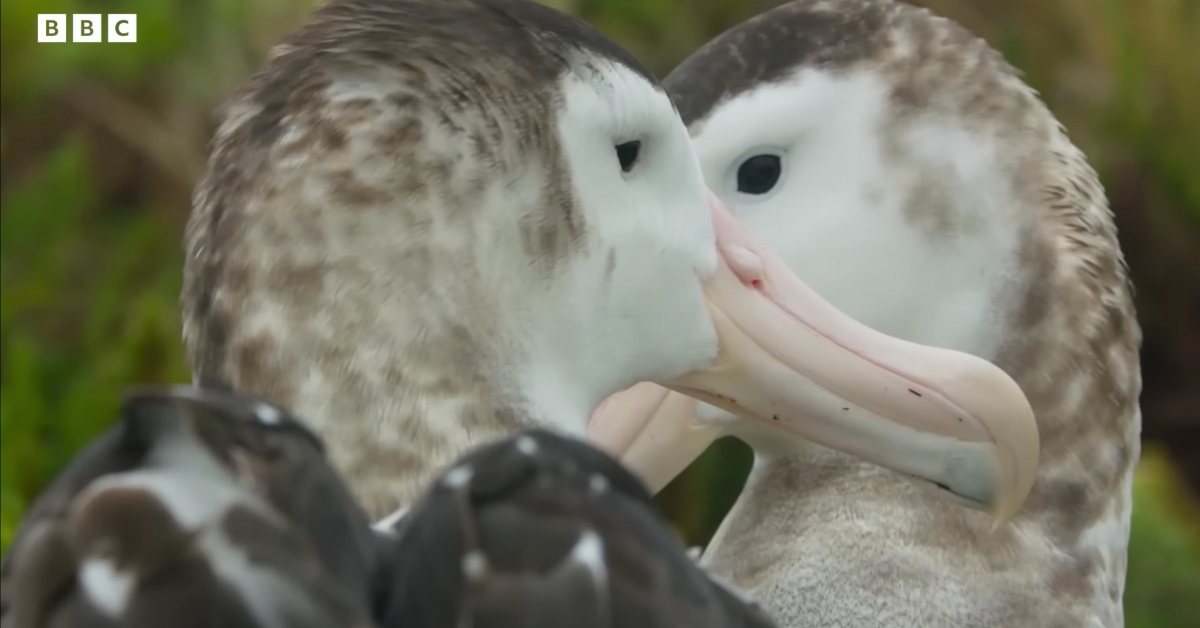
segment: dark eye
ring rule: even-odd
[[[641,142],[636,140],[620,144],[615,147],[620,166],[622,171],[627,173],[631,170],[639,155]]]
[[[777,183],[781,173],[781,161],[778,155],[763,154],[754,156],[742,163],[737,172],[737,190],[747,194],[760,195],[769,192]]]

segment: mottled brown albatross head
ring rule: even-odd
[[[327,441],[332,456],[376,515],[406,502],[431,472],[472,445],[533,422],[581,434],[588,411],[606,394],[640,378],[675,375],[709,363],[717,350],[700,283],[718,264],[705,188],[684,127],[663,89],[643,67],[597,32],[568,16],[523,0],[334,0],[278,45],[268,61],[226,105],[188,227],[183,305],[185,338],[193,373],[272,399],[306,417]]]
[[[664,90],[637,62],[587,25],[548,8],[521,0],[334,0],[276,49],[271,59],[228,104],[189,225],[183,301],[185,336],[194,373],[273,400],[310,420],[370,511],[378,516],[405,504],[436,470],[474,444],[535,424],[582,436],[591,410],[604,397],[639,380],[657,381],[699,395],[721,396],[753,415],[804,412],[806,400],[774,397],[804,371],[836,359],[846,385],[873,389],[888,369],[853,352],[859,339],[865,352],[885,352],[937,377],[951,368],[961,376],[945,390],[951,400],[1028,409],[1014,383],[984,361],[901,343],[883,343],[827,307],[818,311],[846,344],[833,347],[813,337],[794,310],[815,303],[808,290],[735,222],[707,191],[685,127]],[[908,398],[870,398],[879,414],[850,435],[884,451],[884,441],[927,429],[937,447],[961,452],[963,481],[980,492],[1010,492],[991,467],[991,450],[974,425],[945,425],[943,416],[919,425],[892,427],[890,411],[914,414]]]

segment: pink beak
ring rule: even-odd
[[[844,315],[807,286],[727,212],[719,200],[709,197],[720,254],[720,266],[704,287],[720,347],[718,359],[708,367],[659,384],[641,383],[608,399],[597,408],[589,423],[589,439],[627,464],[656,492],[687,467],[711,442],[725,435],[741,436],[763,453],[783,453],[807,440],[936,483],[975,507],[987,509],[998,519],[1010,518],[1020,508],[1033,484],[1038,464],[1039,440],[1032,409],[1018,385],[998,367],[983,359],[963,353],[915,344],[879,333]],[[719,407],[741,417],[736,421],[706,421],[696,417],[694,398]]]

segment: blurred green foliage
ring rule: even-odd
[[[0,217],[3,298],[0,302],[0,336],[3,340],[3,389],[0,398],[0,463],[3,545],[7,543],[24,506],[74,453],[99,433],[115,413],[118,391],[133,381],[183,380],[176,308],[179,280],[177,260],[177,229],[151,213],[132,211],[124,215],[102,215],[89,205],[92,189],[83,150],[77,142],[68,142],[49,155],[39,176],[5,199]]]
[[[185,382],[177,308],[181,261],[181,230],[219,102],[261,61],[272,43],[303,20],[314,0],[6,0],[0,7],[0,344],[0,547],[7,547],[24,509],[67,460],[113,418],[120,389],[131,382]],[[927,0],[921,3],[985,36],[1026,73],[1101,173],[1120,218],[1125,250],[1144,251],[1138,305],[1150,340],[1159,334],[1174,341],[1147,351],[1147,394],[1142,398],[1148,426],[1175,415],[1194,417],[1197,405],[1171,402],[1168,375],[1152,375],[1151,363],[1200,357],[1195,320],[1186,282],[1200,250],[1200,51],[1200,3],[1193,0]],[[1129,628],[1200,627],[1200,517],[1165,456],[1149,448],[1137,478],[1126,605]],[[597,25],[662,74],[717,32],[778,2],[747,0],[546,0]],[[659,496],[682,537],[692,544],[706,542],[743,483],[751,459],[745,446],[725,440]],[[137,13],[140,38],[136,44],[35,44],[37,13]]]

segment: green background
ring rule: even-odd
[[[119,390],[128,383],[185,381],[177,306],[181,263],[181,233],[192,187],[201,170],[217,104],[261,62],[271,44],[302,21],[315,3],[308,0],[5,0],[0,13],[0,342],[0,545],[7,547],[24,509],[62,465],[112,419]],[[1129,628],[1194,628],[1200,625],[1200,515],[1182,477],[1200,478],[1200,384],[1200,155],[1200,0],[927,0],[921,3],[968,26],[1003,51],[1041,93],[1100,172],[1114,206],[1139,292],[1139,312],[1146,330],[1144,410],[1148,443],[1137,479],[1126,601]],[[712,35],[777,3],[742,0],[562,0],[548,3],[581,16],[623,44],[662,76]],[[709,537],[743,480],[750,459],[744,446],[724,441],[659,497],[683,539],[694,544]],[[137,44],[36,44],[37,13],[136,13],[139,19]]]

